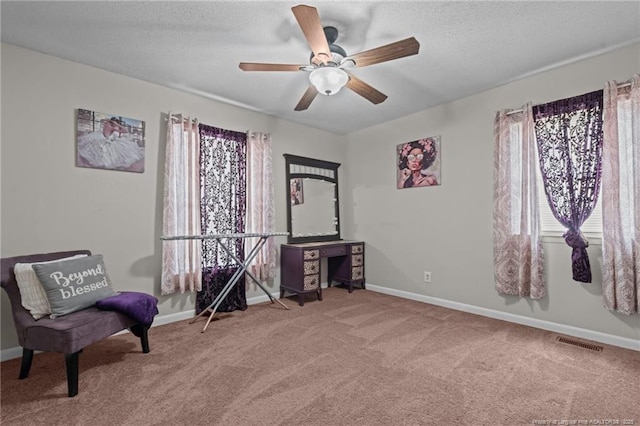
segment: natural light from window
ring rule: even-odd
[[[511,220],[512,232],[517,235],[520,231],[521,211],[521,202],[522,193],[520,176],[522,175],[522,125],[519,121],[511,124],[511,128],[510,135],[511,141],[510,145],[511,173],[513,177],[511,181],[511,201],[517,204],[513,206]],[[541,236],[559,237],[566,232],[566,228],[554,217],[548,203],[540,170],[537,155],[537,147],[536,150],[535,166],[536,174],[536,181],[538,192],[538,201],[540,220],[541,224],[540,229]],[[602,217],[601,190],[600,188],[596,205],[593,211],[581,228],[582,232],[588,237],[602,238]],[[527,227],[530,233],[530,226]]]

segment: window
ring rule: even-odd
[[[520,195],[522,170],[523,165],[520,160],[522,159],[522,122],[512,122],[510,132],[512,143],[510,144],[511,156],[510,154],[512,175],[511,186],[511,200],[515,205],[513,206],[511,222],[513,235],[519,233],[522,207],[522,200]],[[554,216],[548,203],[540,170],[537,155],[537,147],[536,150],[536,180],[541,233],[542,236],[562,236],[566,229]],[[602,213],[601,190],[600,188],[597,202],[594,209],[589,217],[584,223],[581,228],[582,232],[588,237],[602,238]],[[527,226],[530,232],[530,223]]]
[[[563,235],[570,226],[580,227],[583,234],[602,237],[602,212],[600,190],[603,137],[602,118],[603,90],[593,92],[533,107],[535,120],[536,152],[536,181],[538,189],[538,201],[542,235]],[[553,215],[552,210],[556,212],[558,219]]]
[[[538,188],[538,201],[541,231],[541,236],[561,236],[567,229],[554,217],[547,200],[541,174],[538,166],[536,169],[536,180]],[[602,238],[602,212],[601,189],[600,189],[597,202],[590,216],[583,224],[581,228],[582,232],[588,237]]]

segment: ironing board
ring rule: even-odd
[[[272,302],[278,302],[284,309],[290,309],[279,300],[273,297],[257,278],[248,269],[249,265],[257,255],[269,238],[275,236],[287,236],[288,232],[271,232],[269,233],[234,233],[220,234],[198,235],[172,236],[162,236],[160,240],[176,240],[213,239],[231,258],[237,262],[240,267],[232,276],[209,306],[194,317],[189,323],[195,322],[197,318],[206,313],[210,313],[209,317],[201,332],[205,332],[208,326],[221,303],[229,293],[237,284],[244,272],[264,291]],[[247,238],[259,238],[247,255],[244,261],[240,261],[229,249],[223,240],[236,239],[244,239]]]

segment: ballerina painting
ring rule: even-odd
[[[77,143],[76,166],[144,173],[145,147],[144,137],[145,129],[145,122],[112,114],[108,114],[82,109],[77,109]]]

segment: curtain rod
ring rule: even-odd
[[[621,83],[616,86],[618,87],[616,88],[621,89],[632,86],[631,85],[631,82],[627,82],[625,83]],[[518,110],[513,110],[506,113],[507,117],[509,115],[520,113],[524,112],[523,111],[522,109],[516,109]]]

